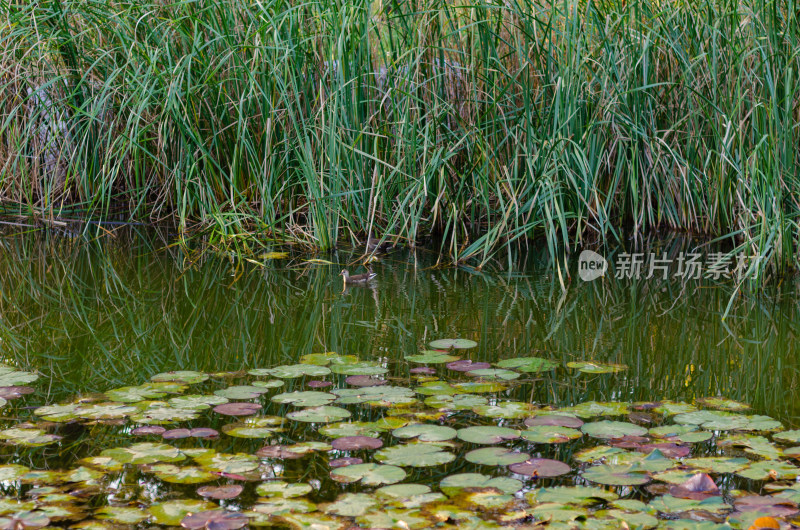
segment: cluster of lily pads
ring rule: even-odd
[[[37,374],[0,366],[0,403],[19,418],[0,432],[9,450],[0,471],[5,496],[0,498],[0,528],[39,528],[55,525],[84,529],[157,525],[223,529],[250,527],[309,528],[594,528],[748,529],[788,527],[799,516],[800,430],[789,430],[771,417],[749,413],[748,405],[720,397],[684,402],[585,402],[563,407],[511,399],[511,394],[562,365],[549,359],[527,356],[486,363],[464,358],[475,341],[445,338],[394,367],[386,359],[370,360],[329,352],[303,355],[296,364],[257,368],[245,372],[209,374],[190,370],[156,374],[145,384],[117,388],[69,402],[27,408],[6,403],[19,398],[30,400]],[[612,374],[626,370],[622,365],[576,361],[567,367],[585,374]],[[51,451],[69,455],[65,468],[52,469],[36,454]]]

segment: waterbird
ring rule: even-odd
[[[352,284],[363,284],[368,282],[377,276],[377,273],[369,272],[362,274],[351,276],[347,269],[343,269],[340,274],[343,278],[344,283],[345,285]]]

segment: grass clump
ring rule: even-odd
[[[613,1],[504,2],[283,0],[61,0],[34,2],[0,1],[0,194],[5,212],[45,218],[80,215],[146,220],[174,219],[183,230],[199,225],[225,238],[257,233],[328,249],[342,236],[369,234],[418,241],[432,234],[452,260],[485,260],[532,237],[544,236],[554,254],[590,242],[619,238],[623,226],[637,232],[664,228],[730,238],[738,249],[762,256],[761,266],[779,270],[797,265],[800,190],[798,123],[800,119],[800,35],[795,4],[787,0]]]

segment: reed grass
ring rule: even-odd
[[[0,199],[4,213],[51,219],[78,213],[88,217],[175,222],[186,235],[199,228],[227,241],[289,240],[328,250],[343,238],[384,237],[416,243],[433,238],[452,262],[475,260],[479,265],[536,237],[545,238],[553,256],[587,245],[663,228],[731,239],[732,248],[765,257],[752,277],[797,267],[800,202],[800,33],[795,0],[724,0],[560,1],[341,0],[53,0],[45,2],[0,1]]]

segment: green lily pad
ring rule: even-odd
[[[37,380],[39,376],[30,372],[23,371],[19,371],[7,366],[0,366],[0,387],[18,386],[33,382]]]
[[[195,484],[207,482],[215,480],[219,478],[217,475],[201,468],[193,466],[178,466],[171,464],[155,464],[146,468],[147,471],[153,473],[162,481],[177,484]]]
[[[323,426],[319,428],[319,432],[324,435],[329,437],[336,438],[354,436],[368,436],[377,438],[383,430],[372,422],[340,422]]]
[[[291,379],[306,376],[318,377],[327,375],[331,373],[330,369],[326,367],[307,364],[296,364],[294,365],[285,365],[263,371],[263,372],[254,373],[254,369],[249,372],[252,375],[269,375],[283,379]]]
[[[346,493],[337,497],[336,501],[323,507],[322,510],[326,513],[349,517],[355,517],[363,515],[369,512],[379,505],[374,496],[363,493]]]
[[[260,484],[256,489],[256,493],[261,496],[268,497],[277,497],[290,498],[297,497],[308,494],[312,491],[312,487],[308,484],[304,483],[289,483],[282,481],[274,481]]]
[[[385,374],[389,369],[376,363],[365,361],[359,361],[361,362],[342,364],[337,364],[331,365],[330,369],[332,373],[342,375],[369,375],[369,376]]]
[[[337,404],[355,404],[366,403],[377,406],[388,406],[404,404],[410,404],[416,402],[414,391],[406,387],[388,386],[368,386],[370,387],[336,389],[332,392],[338,397]]]
[[[134,525],[142,522],[150,516],[144,509],[136,507],[114,506],[104,506],[95,511],[94,516],[98,519],[126,525]]]
[[[19,428],[15,427],[0,431],[0,440],[5,440],[8,444],[27,447],[40,447],[54,443],[61,439],[60,436],[49,434],[40,429],[28,428]]]
[[[627,369],[627,366],[618,364],[604,363],[585,361],[576,361],[574,362],[568,362],[567,365],[569,368],[576,369],[581,373],[596,374],[600,374],[615,373],[623,371]]]
[[[443,381],[434,381],[430,382],[427,382],[415,388],[415,392],[421,394],[431,396],[439,396],[459,394],[459,390],[451,385],[450,383]]]
[[[385,448],[376,452],[374,456],[375,460],[384,464],[400,466],[421,467],[428,467],[440,465],[451,462],[455,459],[455,455],[449,452],[443,450],[443,447],[433,443],[420,443],[422,442],[394,446]]]
[[[334,352],[326,352],[324,353],[315,353],[303,355],[300,359],[301,364],[308,364],[320,366],[327,366],[331,364],[350,364],[358,361],[358,357],[351,355],[340,355]]]
[[[465,459],[470,462],[478,464],[498,466],[502,465],[505,466],[526,461],[530,458],[530,454],[515,451],[502,447],[487,447],[474,450],[469,452],[465,455]]]
[[[450,440],[456,437],[457,431],[452,428],[444,426],[427,424],[413,424],[393,430],[392,433],[395,437],[406,439],[415,438],[420,441],[427,442],[438,442]]]
[[[102,420],[119,419],[127,417],[137,413],[140,410],[135,406],[126,405],[118,403],[98,403],[96,404],[90,404],[82,405],[75,409],[74,414],[78,417],[89,420]]]
[[[402,498],[408,498],[420,495],[424,495],[430,493],[432,489],[428,486],[419,484],[396,484],[394,485],[384,486],[376,490],[375,494],[380,497],[391,499]]]
[[[559,363],[547,359],[536,357],[519,357],[498,361],[497,366],[501,368],[511,369],[526,373],[539,373],[552,370],[558,367]]]
[[[687,459],[684,463],[700,471],[716,473],[734,473],[749,465],[750,460],[746,458],[716,457],[699,457]]]
[[[795,444],[800,442],[800,430],[789,430],[773,434],[773,439],[777,441]]]
[[[303,409],[299,411],[295,411],[287,414],[286,417],[295,421],[311,423],[329,423],[350,417],[351,413],[345,409],[331,406],[321,406]]]
[[[300,407],[312,407],[326,405],[336,399],[336,395],[324,392],[312,391],[297,391],[278,394],[270,398],[274,402],[284,404],[291,404]]]
[[[488,426],[475,426],[458,430],[457,434],[458,438],[464,441],[479,444],[486,444],[488,445],[500,443],[504,441],[513,440],[520,437],[520,431],[504,427]]]
[[[507,389],[507,386],[499,382],[481,381],[476,381],[474,382],[470,382],[458,383],[453,386],[457,393],[494,393],[503,391]]]
[[[79,404],[68,404],[64,405],[52,405],[40,407],[34,410],[34,414],[41,417],[45,420],[55,422],[63,422],[70,421],[76,418],[75,411],[79,408]]]
[[[736,471],[736,475],[753,480],[766,480],[771,477],[775,480],[789,480],[794,479],[800,475],[800,468],[788,463],[774,460],[765,460],[752,463],[743,469]]]
[[[260,461],[258,457],[250,454],[238,453],[234,454],[220,453],[211,453],[194,458],[196,462],[205,469],[213,472],[217,472],[239,474],[254,470],[259,466]]]
[[[530,427],[521,433],[522,438],[531,442],[543,444],[562,443],[580,438],[583,434],[579,430],[566,427],[542,425],[538,425]]]
[[[493,405],[483,405],[472,408],[475,413],[485,417],[494,418],[517,419],[529,416],[533,410],[533,406],[528,403],[508,401],[500,402]]]
[[[723,513],[731,510],[733,508],[724,502],[722,498],[718,496],[713,496],[703,500],[683,499],[674,497],[670,495],[663,495],[650,501],[649,507],[659,512],[667,514],[686,512],[695,510],[704,511],[711,513]]]
[[[628,403],[612,402],[605,403],[593,402],[585,402],[574,406],[561,409],[561,412],[574,414],[582,418],[589,418],[601,416],[617,416],[626,415],[630,412]]]
[[[196,513],[219,508],[219,506],[207,501],[186,499],[182,500],[172,500],[154,504],[148,510],[152,517],[154,523],[171,526],[179,526],[184,517],[191,513]]]
[[[568,487],[560,487],[533,489],[526,497],[531,504],[540,503],[574,504],[575,505],[586,506],[599,503],[612,501],[618,498],[618,495],[613,492],[596,487],[582,486],[572,486]]]
[[[149,464],[159,462],[176,462],[185,459],[185,455],[178,449],[166,444],[144,442],[127,447],[107,449],[100,453],[100,457],[108,457],[122,463],[135,464]]]
[[[423,364],[442,364],[455,361],[460,359],[460,357],[439,352],[431,351],[418,355],[407,356],[406,359],[411,362]]]
[[[218,396],[233,400],[246,400],[255,399],[268,390],[263,387],[248,385],[238,385],[215,391],[214,394]]]
[[[190,421],[195,419],[199,416],[199,411],[195,409],[175,408],[170,406],[164,402],[150,402],[145,409],[131,416],[131,420],[137,423],[148,425],[166,425],[178,422]]]
[[[522,489],[523,485],[521,481],[508,477],[497,477],[493,478],[486,475],[475,473],[465,473],[452,475],[447,477],[440,482],[440,489],[447,495],[451,497],[459,494],[466,488],[495,488],[507,494],[512,494]]]
[[[451,395],[446,394],[442,395],[435,395],[425,399],[425,404],[430,407],[443,411],[448,410],[470,410],[475,407],[486,405],[488,403],[488,399],[482,396],[471,394],[459,394]]]
[[[215,395],[202,395],[194,394],[192,395],[187,395],[174,397],[169,400],[169,407],[177,409],[186,409],[194,411],[205,410],[217,405],[227,403],[228,399],[227,398]]]
[[[160,373],[151,377],[151,381],[158,382],[175,382],[189,385],[193,384],[197,384],[208,380],[209,376],[205,373],[194,371],[171,371],[169,372]]]
[[[132,403],[164,397],[167,393],[171,393],[175,386],[179,387],[178,393],[187,387],[180,385],[174,385],[171,383],[149,383],[137,386],[128,386],[119,388],[105,392],[106,397],[113,402]]]
[[[469,349],[477,346],[477,342],[467,339],[438,339],[440,340],[435,340],[429,343],[430,347],[435,349],[448,350],[452,348],[457,349]]]
[[[602,439],[608,439],[621,438],[627,436],[642,436],[647,434],[647,429],[631,423],[607,420],[603,420],[595,422],[586,423],[580,428],[584,433],[592,437]]]
[[[350,483],[359,481],[364,485],[374,485],[393,484],[402,481],[406,476],[406,472],[400,467],[392,465],[382,465],[371,463],[359,464],[333,469],[330,473],[331,478],[337,482]]]
[[[511,370],[501,368],[491,369],[478,369],[469,371],[467,375],[489,379],[494,379],[507,381],[519,378],[521,374]]]
[[[649,474],[639,469],[635,466],[617,465],[604,465],[591,466],[584,470],[581,474],[583,478],[591,482],[608,485],[617,486],[630,486],[646,484],[651,480]]]
[[[585,463],[590,463],[602,461],[608,461],[612,459],[616,460],[622,456],[628,454],[628,452],[622,449],[603,445],[582,450],[572,456],[578,461]]]
[[[222,426],[222,432],[230,436],[240,438],[262,439],[270,437],[277,433],[282,431],[283,418],[272,416],[259,416],[255,417],[249,417],[239,422]]]
[[[279,379],[272,379],[267,381],[257,380],[252,382],[250,386],[258,387],[266,389],[270,389],[277,388],[284,386],[284,382]]]

